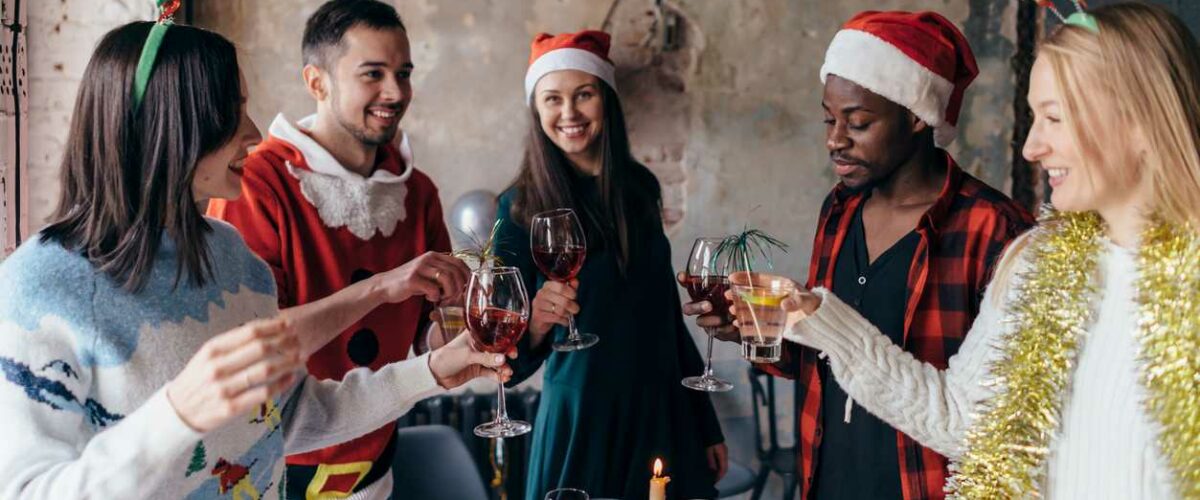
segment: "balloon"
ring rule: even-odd
[[[463,194],[455,200],[451,206],[447,223],[454,248],[468,248],[484,241],[488,238],[495,220],[497,212],[497,194],[487,190],[473,190]]]

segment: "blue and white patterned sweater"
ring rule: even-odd
[[[253,319],[273,317],[278,313],[273,277],[266,265],[249,250],[233,227],[209,218],[213,230],[207,238],[214,275],[205,287],[174,286],[176,270],[174,245],[165,237],[145,290],[134,295],[123,290],[81,256],[53,243],[26,242],[0,266],[0,444],[0,467],[9,477],[0,484],[0,498],[60,499],[65,498],[279,498],[283,488],[284,455],[318,449],[358,437],[407,412],[416,401],[441,391],[429,369],[427,355],[392,364],[375,373],[363,368],[350,373],[340,381],[317,381],[310,376],[256,411],[207,434],[196,433],[181,420],[166,398],[164,388],[208,339]]]

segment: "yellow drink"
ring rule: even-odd
[[[739,322],[743,357],[751,362],[762,363],[777,362],[781,357],[782,335],[786,324],[787,314],[782,305],[783,300],[791,294],[793,287],[790,280],[761,275],[761,283],[733,285],[734,304]]]
[[[444,306],[439,307],[440,319],[438,323],[444,338],[450,339],[455,337],[466,328],[465,313],[463,307],[453,306]]]

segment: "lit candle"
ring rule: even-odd
[[[650,489],[649,500],[666,500],[666,486],[671,478],[662,475],[663,464],[661,459],[656,458],[653,468],[653,476],[650,481]]]

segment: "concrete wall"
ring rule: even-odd
[[[460,194],[473,189],[502,190],[515,174],[528,113],[521,94],[530,38],[534,33],[604,27],[615,35],[613,54],[636,155],[655,171],[664,184],[668,224],[677,266],[682,266],[694,237],[731,233],[746,224],[767,230],[793,245],[790,253],[776,258],[778,272],[804,277],[817,210],[833,181],[824,148],[818,72],[826,46],[842,21],[862,9],[935,9],[964,28],[976,51],[982,74],[967,96],[960,138],[952,150],[966,170],[1007,190],[1012,83],[1007,61],[1013,50],[1015,0],[737,0],[673,0],[664,7],[680,17],[680,48],[662,51],[654,0],[395,0],[396,5],[409,28],[415,63],[415,101],[402,124],[413,140],[419,166],[439,184],[447,208]],[[31,126],[29,180],[31,227],[38,227],[57,196],[57,163],[78,80],[94,42],[109,28],[130,20],[151,18],[146,0],[30,1]],[[301,86],[299,44],[304,21],[321,0],[207,0],[195,3],[196,23],[223,33],[238,43],[251,94],[250,114],[264,130],[276,112],[299,118],[315,109]],[[718,373],[737,382],[736,391],[715,396],[735,459],[749,463],[752,452],[749,397],[742,363],[734,346],[719,346],[716,353]],[[784,383],[779,390],[784,436],[791,431],[791,388]]]

